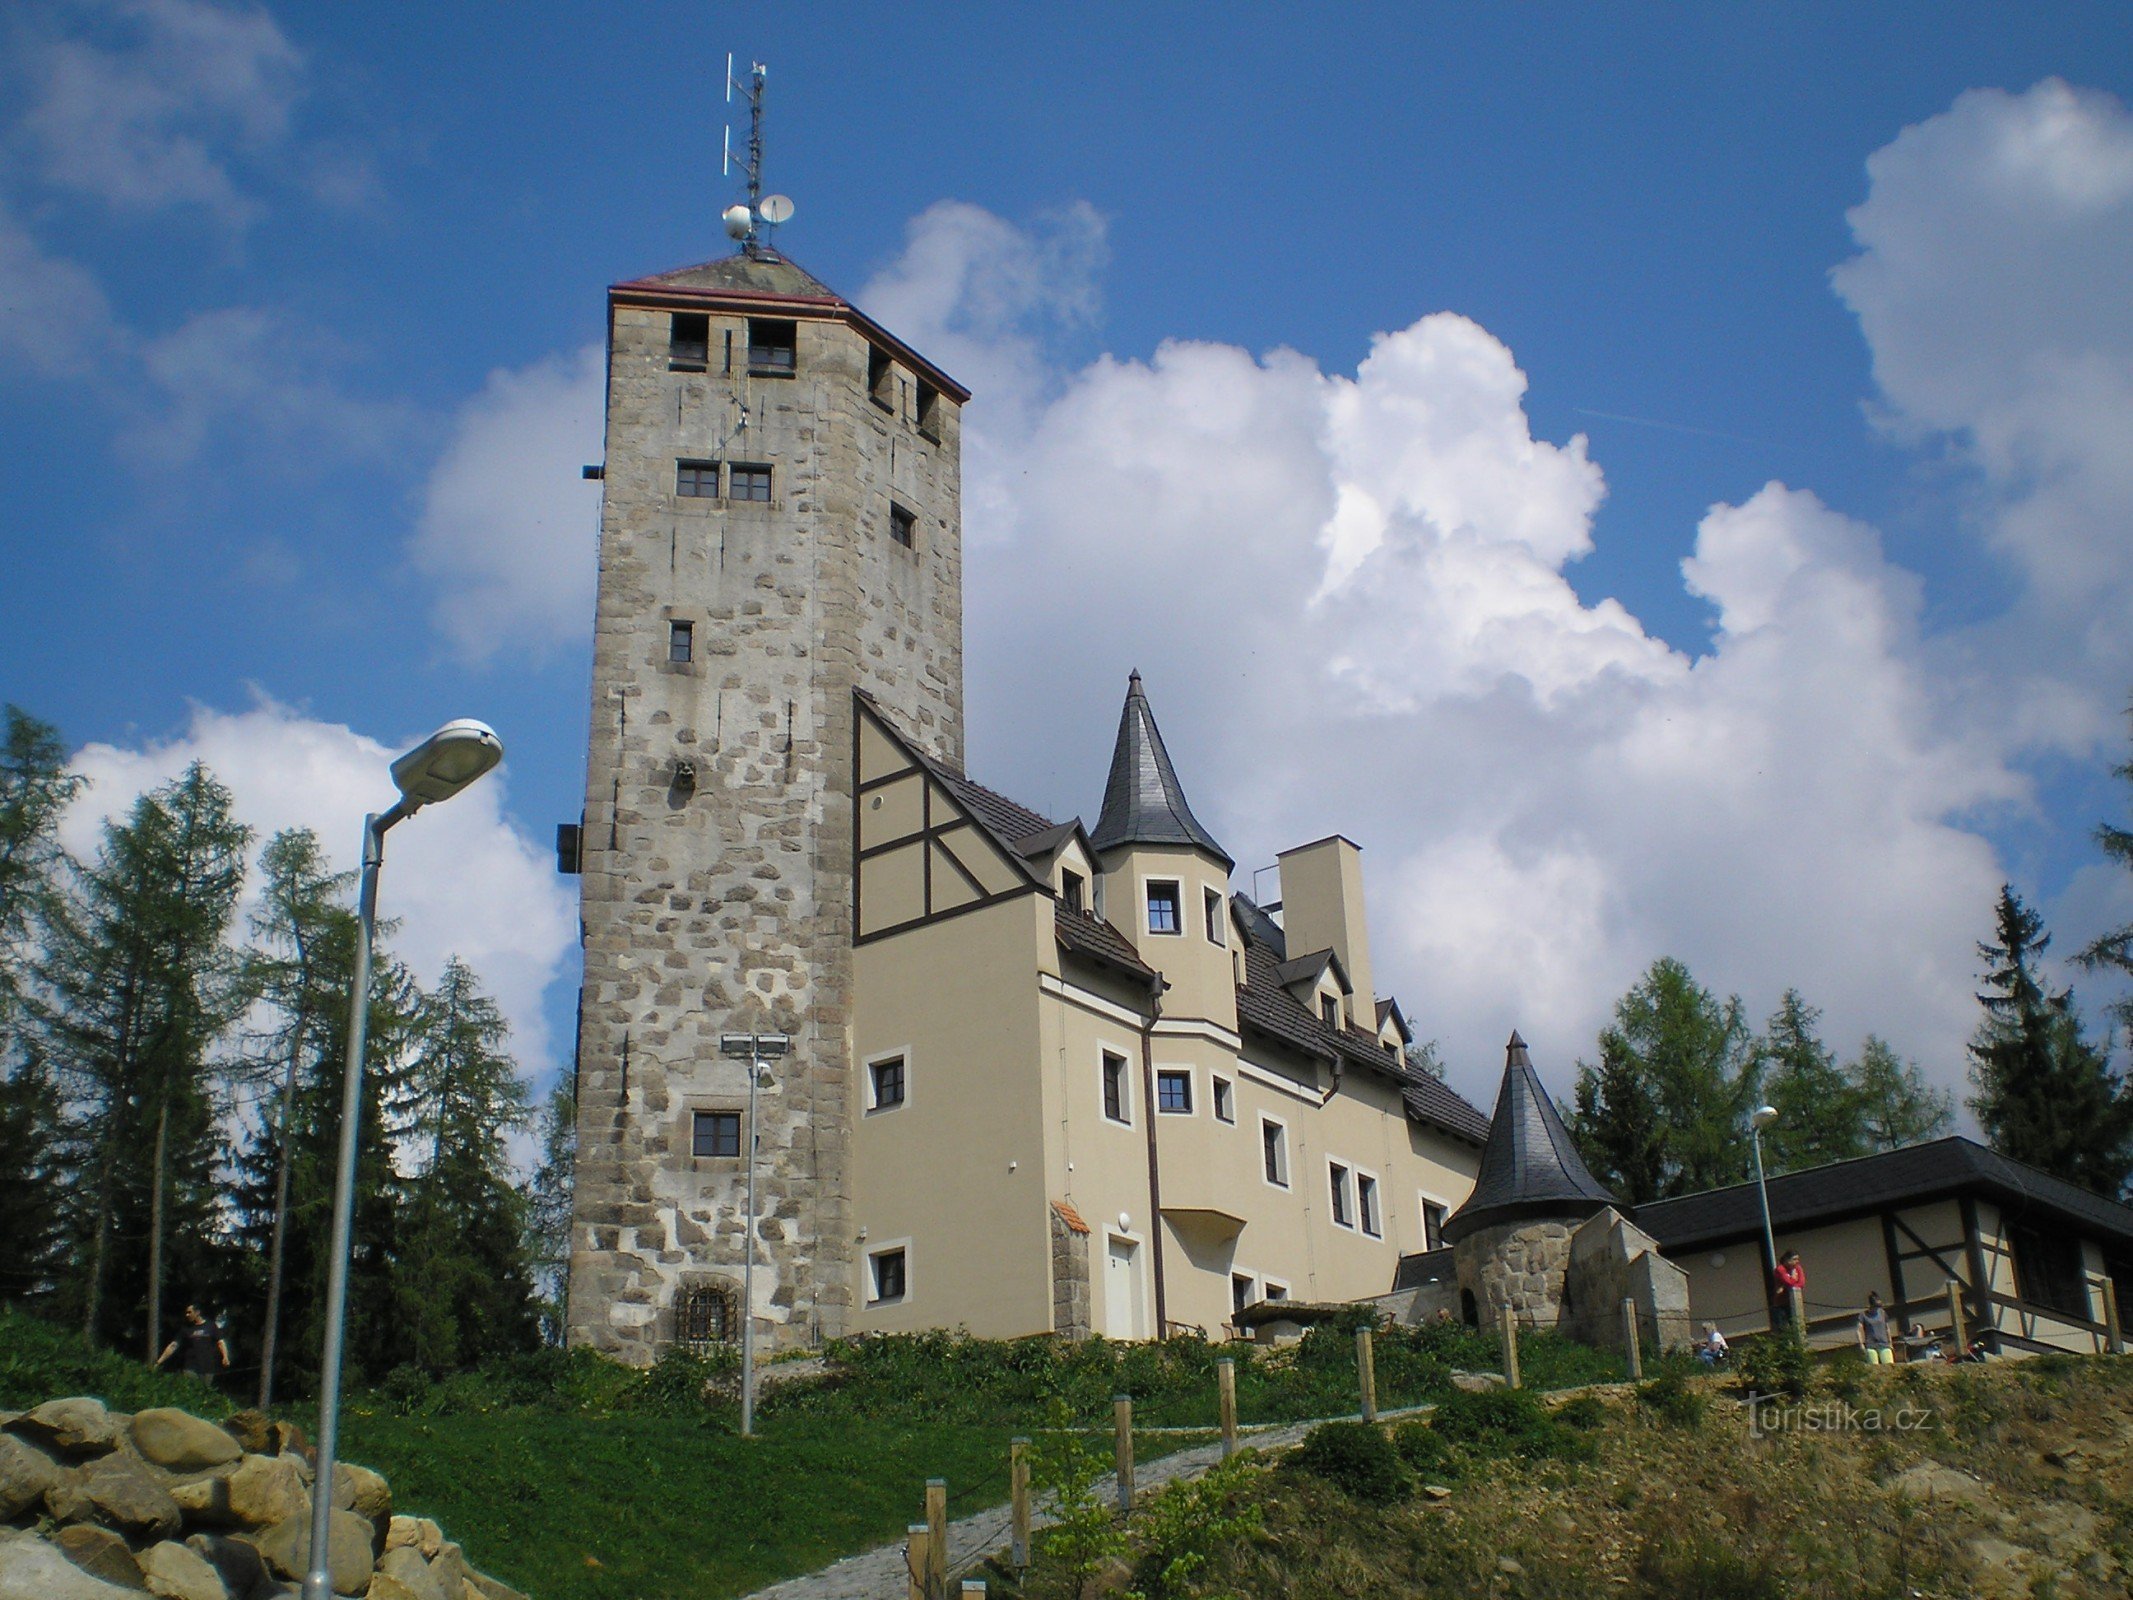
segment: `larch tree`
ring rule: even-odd
[[[2133,921],[2096,937],[2075,958],[2087,969],[2113,973],[2133,985]],[[2133,830],[2106,821],[2098,825],[2094,837],[2108,859],[2133,873]],[[2130,1045],[2133,1045],[2133,987],[2129,987],[2110,1006],[2111,1014]],[[2114,775],[2133,786],[2133,758],[2113,768]]]
[[[1737,997],[1721,1002],[1676,959],[1661,958],[1616,1006],[1614,1023],[1600,1034],[1600,1065],[1580,1064],[1570,1129],[1588,1166],[1625,1201],[1636,1204],[1740,1181],[1747,1173],[1746,1121],[1758,1088],[1753,1043]]]
[[[1969,1047],[1974,1094],[1969,1103],[1994,1150],[2115,1199],[2123,1192],[2133,1168],[2133,1097],[2102,1051],[2085,1039],[2070,991],[2050,992],[2038,965],[2050,941],[2040,917],[2004,886],[1995,911],[1995,939],[1977,946],[1986,968],[1979,1000],[1985,1011]]]
[[[1764,1147],[1771,1171],[1794,1171],[1867,1154],[1863,1102],[1856,1086],[1818,1036],[1819,1010],[1807,1004],[1797,990],[1788,988],[1755,1045],[1763,1097],[1779,1114],[1764,1134]]]
[[[558,1346],[564,1342],[576,1146],[577,1106],[573,1084],[567,1079],[554,1086],[539,1116],[542,1157],[532,1182],[526,1212],[526,1249],[545,1341]]]
[[[1904,1061],[1888,1042],[1871,1033],[1865,1040],[1858,1058],[1845,1067],[1858,1108],[1859,1126],[1869,1153],[1883,1152],[1943,1137],[1953,1129],[1954,1099],[1947,1091],[1930,1086],[1917,1064]]]
[[[95,862],[79,873],[72,895],[48,920],[36,1000],[43,1038],[75,1120],[79,1310],[90,1335],[113,1340],[122,1329],[139,1335],[152,1361],[163,1333],[164,1285],[173,1272],[201,1283],[212,1273],[218,1207],[218,1087],[211,1053],[243,1002],[227,938],[243,881],[248,831],[233,818],[230,793],[196,762],[180,777],[139,798],[123,823],[107,823]]]
[[[56,835],[60,817],[87,782],[66,770],[66,752],[57,730],[9,704],[4,711],[4,732],[0,732],[0,1070],[16,1033],[15,1020],[44,922],[60,891],[64,852]]]

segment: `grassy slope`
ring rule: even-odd
[[[1752,1439],[1742,1412],[1713,1381],[1702,1418],[1667,1421],[1625,1396],[1610,1401],[1592,1462],[1502,1460],[1468,1467],[1442,1506],[1417,1495],[1381,1510],[1359,1504],[1325,1481],[1283,1468],[1248,1473],[1232,1503],[1258,1505],[1265,1531],[1220,1547],[1184,1592],[1165,1594],[1144,1560],[1135,1583],[1159,1600],[1195,1594],[1310,1600],[1366,1595],[1585,1597],[1603,1593],[1638,1600],[1874,1600],[1878,1597],[2125,1596],[2133,1569],[2133,1359],[2069,1358],[1972,1368],[1917,1368],[1883,1376],[1855,1367],[1819,1377],[1813,1403],[1925,1414],[1922,1427],[1901,1431],[1796,1431]],[[1891,1486],[1898,1474],[1923,1461],[1956,1467],[1984,1481],[1968,1495],[1913,1497]],[[1062,1574],[1042,1564],[1020,1593],[1028,1600],[1064,1600]],[[1015,1594],[996,1572],[995,1592]]]
[[[344,1413],[342,1455],[385,1473],[400,1509],[434,1517],[480,1567],[544,1600],[721,1600],[897,1537],[918,1514],[926,1478],[947,1478],[953,1517],[1005,1500],[1007,1440],[1056,1423],[1109,1428],[1113,1394],[1135,1395],[1137,1421],[1148,1427],[1205,1427],[1214,1423],[1216,1358],[1236,1356],[1241,1419],[1267,1422],[1336,1414],[1356,1405],[1353,1336],[1338,1328],[1274,1355],[1178,1340],[1159,1346],[983,1342],[942,1335],[860,1341],[832,1349],[827,1377],[767,1392],[754,1442],[737,1438],[730,1399],[698,1399],[708,1370],[677,1362],[642,1376],[589,1356],[553,1352],[437,1384],[395,1377],[378,1393],[352,1395]],[[0,1314],[0,1406],[23,1405],[64,1393],[97,1393],[122,1409],[170,1403],[220,1417],[232,1404],[191,1380],[163,1377],[30,1320]],[[1381,1338],[1377,1362],[1382,1405],[1411,1405],[1446,1393],[1451,1366],[1491,1367],[1494,1344],[1450,1328]],[[1607,1359],[1553,1340],[1530,1340],[1524,1355],[1530,1381],[1565,1384],[1613,1375]],[[1140,1437],[1143,1459],[1191,1441],[1172,1435]],[[308,1429],[312,1414],[293,1406],[283,1414]]]

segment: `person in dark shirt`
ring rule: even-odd
[[[1890,1318],[1877,1291],[1870,1291],[1865,1308],[1857,1318],[1858,1340],[1868,1364],[1884,1365],[1893,1364]]]
[[[228,1348],[217,1324],[194,1303],[184,1307],[185,1329],[165,1347],[157,1362],[159,1368],[166,1365],[183,1349],[182,1370],[204,1381],[210,1381],[229,1366]]]

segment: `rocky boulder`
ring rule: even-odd
[[[254,1546],[240,1539],[216,1534],[195,1534],[187,1539],[186,1546],[214,1568],[233,1600],[248,1600],[277,1587],[262,1557]]]
[[[372,1578],[366,1600],[461,1600],[461,1596],[449,1596],[418,1550],[410,1547],[402,1547],[388,1551],[380,1561]]]
[[[168,1490],[144,1466],[123,1456],[106,1455],[70,1472],[45,1495],[46,1506],[58,1522],[94,1522],[135,1540],[160,1540],[179,1533],[183,1514]]]
[[[244,1452],[236,1439],[224,1429],[173,1408],[156,1408],[136,1413],[129,1426],[135,1447],[147,1461],[177,1473],[197,1472],[237,1461]]]
[[[388,1484],[382,1476],[366,1468],[348,1463],[335,1463],[333,1504],[337,1509],[350,1510],[381,1527],[385,1526],[390,1518],[392,1499]]]
[[[327,1566],[336,1595],[362,1595],[373,1573],[372,1547],[374,1532],[371,1524],[351,1511],[334,1510],[330,1518]],[[301,1580],[310,1562],[310,1518],[308,1514],[286,1519],[250,1538],[269,1567],[280,1576]]]
[[[162,1600],[231,1600],[230,1592],[216,1568],[198,1553],[179,1543],[167,1541],[152,1546],[139,1556],[138,1565],[148,1592]]]
[[[63,1555],[75,1566],[109,1583],[135,1589],[145,1587],[141,1570],[125,1539],[112,1531],[90,1524],[77,1524],[60,1529],[53,1540]]]
[[[56,1546],[33,1536],[0,1534],[0,1600],[140,1600],[142,1590],[109,1583],[71,1564]]]
[[[100,1401],[84,1396],[46,1402],[15,1419],[10,1429],[48,1441],[69,1456],[87,1456],[105,1453],[116,1448],[121,1437],[122,1419],[114,1416]]]
[[[260,1528],[309,1513],[309,1498],[297,1462],[287,1457],[246,1455],[233,1473],[225,1477],[199,1479],[172,1487],[172,1497],[190,1521],[216,1526]]]
[[[24,1440],[0,1433],[0,1521],[11,1520],[41,1502],[48,1491],[59,1483],[63,1471],[50,1457]]]

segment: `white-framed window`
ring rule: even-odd
[[[865,1063],[866,1110],[871,1114],[896,1110],[907,1103],[909,1094],[908,1055],[906,1051],[898,1050],[869,1058]]]
[[[1183,927],[1181,885],[1178,880],[1150,879],[1145,884],[1147,910],[1146,927],[1151,935],[1181,935]]]
[[[1449,1215],[1449,1205],[1425,1195],[1420,1196],[1425,1249],[1433,1251],[1444,1247],[1443,1230]]]
[[[1204,934],[1210,943],[1221,946],[1226,943],[1224,932],[1224,901],[1220,891],[1212,887],[1204,887],[1203,892]]]
[[[1061,898],[1068,912],[1081,913],[1087,909],[1084,876],[1070,868],[1061,868]]]
[[[1352,1230],[1355,1226],[1353,1174],[1349,1166],[1341,1162],[1329,1160],[1328,1165],[1331,1217],[1336,1226]]]
[[[1194,1111],[1192,1074],[1188,1068],[1158,1068],[1155,1074],[1157,1106],[1158,1113],[1174,1115],[1190,1115]]]
[[[1262,1299],[1271,1302],[1287,1300],[1290,1296],[1290,1286],[1267,1277],[1263,1283]]]
[[[1287,1131],[1285,1124],[1275,1118],[1262,1116],[1260,1123],[1261,1163],[1264,1181],[1274,1187],[1285,1189],[1290,1188]]]
[[[1380,1185],[1376,1176],[1359,1169],[1355,1175],[1356,1195],[1356,1218],[1358,1227],[1364,1235],[1374,1238],[1383,1238],[1382,1210],[1379,1197]]]
[[[1105,1049],[1101,1055],[1101,1089],[1103,1112],[1108,1121],[1131,1125],[1131,1091],[1127,1058],[1123,1055]]]
[[[1233,1271],[1231,1275],[1231,1294],[1233,1315],[1242,1311],[1258,1298],[1258,1282],[1253,1274],[1243,1271]]]
[[[1231,1080],[1220,1076],[1211,1076],[1211,1096],[1214,1116],[1217,1121],[1228,1124],[1235,1124],[1235,1103],[1234,1086]]]
[[[866,1257],[866,1284],[867,1302],[871,1307],[904,1303],[911,1296],[909,1240],[896,1240],[868,1250]]]

